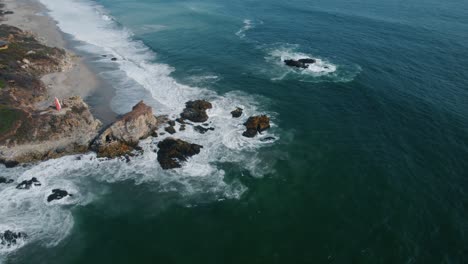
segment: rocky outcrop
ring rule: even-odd
[[[47,94],[47,90],[41,79],[43,75],[68,69],[70,65],[70,57],[64,50],[45,46],[36,40],[34,36],[15,27],[2,24],[0,28],[0,39],[7,40],[10,48],[0,51],[0,162],[11,168],[18,164],[49,159],[71,154],[86,152],[90,143],[96,136],[101,124],[93,117],[88,108],[81,98],[75,97],[63,100],[61,112],[48,107],[52,102]]]
[[[186,161],[190,157],[200,153],[202,146],[196,144],[192,144],[179,139],[170,138],[166,138],[166,139],[158,143],[158,155],[157,159],[161,166],[165,170],[172,169],[181,167],[181,162]]]
[[[257,134],[262,132],[270,128],[270,119],[269,117],[265,115],[260,115],[262,116],[253,116],[248,119],[246,123],[244,123],[247,129],[243,134],[243,136],[251,138],[255,137]]]
[[[55,200],[60,200],[68,196],[73,196],[70,194],[65,190],[57,189],[53,189],[52,192],[52,194],[48,196],[47,201],[47,202],[51,202]]]
[[[12,109],[12,113],[17,113],[16,118],[8,131],[0,135],[0,161],[8,165],[12,165],[61,157],[61,156],[80,153],[88,151],[89,145],[98,133],[101,123],[93,117],[86,103],[79,97],[73,97],[62,101],[63,108],[60,112],[53,109],[37,110],[29,108],[27,109]]]
[[[41,183],[37,180],[38,179],[34,177],[30,180],[26,180],[21,182],[21,183],[16,186],[16,189],[27,190],[31,189],[32,187],[36,187],[41,186]]]
[[[181,115],[182,118],[185,119],[189,120],[193,122],[202,123],[208,120],[208,116],[206,112],[207,109],[211,109],[212,108],[212,104],[211,103],[204,100],[198,100],[194,101],[190,101],[186,103],[186,107],[183,111]]]
[[[316,61],[315,59],[309,58],[304,58],[302,59],[296,60],[292,59],[284,60],[284,63],[288,66],[300,68],[304,68],[302,69],[308,68],[310,64],[314,64]]]
[[[235,118],[240,118],[238,117],[242,116],[243,112],[243,109],[238,107],[236,109],[231,112],[232,117]]]
[[[157,128],[158,124],[158,120],[153,114],[152,108],[141,101],[133,107],[131,112],[128,113],[112,124],[100,134],[92,144],[92,149],[96,151],[99,157],[106,157],[113,158],[127,154],[133,151],[138,144],[139,140],[146,138],[154,134],[154,132]]]
[[[9,247],[17,245],[18,243],[27,238],[27,236],[25,233],[21,232],[15,232],[8,230],[7,230],[3,232],[0,232],[0,245],[5,247]]]

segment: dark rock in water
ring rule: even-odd
[[[254,116],[250,117],[244,125],[245,125],[247,129],[243,134],[243,136],[252,138],[256,136],[257,134],[262,132],[270,128],[270,119],[267,115],[263,115],[261,116]]]
[[[54,200],[59,200],[64,198],[68,196],[73,196],[67,192],[67,191],[59,189],[53,189],[52,192],[52,194],[48,196],[47,201],[50,202]]]
[[[27,238],[27,236],[25,233],[21,232],[15,232],[8,230],[6,230],[6,231],[2,233],[0,231],[0,245],[9,247],[12,246],[16,245],[18,242],[18,240],[22,240]]]
[[[12,179],[7,179],[3,177],[0,177],[0,184],[9,184],[14,182],[14,180]]]
[[[238,107],[237,106],[236,110],[232,111],[231,114],[233,118],[240,118],[238,117],[242,116],[243,112],[243,109]]]
[[[182,124],[179,129],[179,131],[185,131],[186,129],[186,125],[184,124]]]
[[[182,118],[177,118],[176,121],[181,124],[186,124],[184,119]]]
[[[100,55],[103,57],[107,57],[107,55]]]
[[[210,131],[208,130],[214,131],[215,129],[211,127],[212,128],[206,128],[202,126],[198,125],[199,126],[195,126],[194,129],[196,131],[202,134],[204,134],[208,131]]]
[[[200,153],[202,146],[196,144],[192,144],[178,139],[171,138],[167,138],[157,144],[159,149],[157,159],[163,169],[166,170],[176,168],[180,168],[181,166],[180,162],[185,161],[190,157]]]
[[[169,122],[168,120],[168,124],[171,126],[175,126],[176,124],[174,120],[170,120]]]
[[[129,163],[131,160],[129,155],[125,155],[126,163]]]
[[[157,131],[153,131],[151,135],[153,137],[158,137],[158,135]]]
[[[168,126],[170,127],[166,127],[165,130],[167,132],[171,134],[175,134],[176,132],[175,128],[172,126]]]
[[[22,182],[16,186],[16,189],[23,189],[27,190],[34,186],[41,186],[41,183],[37,180],[38,179],[34,177],[30,180],[26,180]]]
[[[276,140],[276,138],[274,137],[266,137],[259,140],[262,142],[267,142]]]
[[[12,11],[6,11],[0,10],[0,15],[7,15],[14,14],[14,12]]]
[[[292,67],[304,68],[304,69],[309,67],[309,65],[315,63],[316,61],[315,59],[309,58],[303,58],[305,59],[293,60],[294,59],[284,60],[284,62],[285,64]]]
[[[166,134],[165,132],[161,132],[160,135],[162,135],[162,136]]]
[[[212,104],[211,103],[204,100],[198,100],[194,101],[190,101],[186,103],[186,107],[181,115],[182,118],[195,122],[201,123],[206,121],[208,120],[208,116],[206,112],[207,109],[211,109],[212,108]]]
[[[17,166],[18,164],[19,166],[19,162],[15,161],[1,160],[0,159],[0,163],[3,163],[4,164],[6,168],[13,168]]]
[[[286,60],[284,61],[287,66],[302,68],[308,68],[308,66],[304,63],[299,61],[293,60]]]
[[[203,123],[205,124],[201,124],[206,127],[210,125],[207,123]]]
[[[111,61],[117,61],[117,58],[113,57],[112,59],[111,57]]]
[[[311,58],[306,58],[302,59],[300,59],[297,61],[307,64],[312,64],[316,62],[316,60]]]

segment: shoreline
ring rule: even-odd
[[[47,87],[48,101],[52,102],[54,97],[63,99],[75,96],[80,96],[88,104],[93,115],[105,125],[112,123],[116,120],[117,114],[111,109],[110,105],[111,101],[115,94],[115,90],[93,70],[84,54],[80,53],[73,48],[72,41],[69,37],[58,28],[56,21],[46,14],[48,10],[37,0],[4,0],[0,1],[5,5],[4,9],[13,11],[14,13],[3,17],[0,24],[5,24],[17,27],[25,31],[31,32],[40,42],[47,46],[60,48],[65,50],[69,56],[69,67],[65,70],[61,72],[57,72],[44,75],[41,79]]]

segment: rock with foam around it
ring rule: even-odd
[[[106,157],[113,158],[127,154],[134,150],[138,144],[139,140],[144,139],[154,134],[154,130],[157,129],[158,123],[157,118],[153,115],[152,108],[141,101],[133,107],[132,111],[128,113],[112,124],[100,134],[92,144],[92,148],[97,152],[99,157]]]
[[[247,129],[243,134],[243,136],[251,138],[255,137],[257,134],[262,132],[270,128],[270,119],[269,117],[265,115],[260,115],[262,116],[253,116],[248,119],[246,123],[244,123]]]
[[[207,109],[211,109],[212,108],[212,104],[211,103],[204,100],[198,100],[194,101],[190,101],[186,103],[186,107],[183,111],[181,115],[182,118],[185,119],[189,120],[193,122],[202,123],[208,120],[208,116],[206,112]]]
[[[161,166],[165,170],[172,169],[181,167],[181,162],[186,161],[190,157],[200,153],[202,146],[195,144],[189,143],[179,139],[167,138],[157,144],[159,149],[157,153],[158,155],[157,159]]]

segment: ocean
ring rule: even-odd
[[[71,45],[115,91],[110,104],[115,114],[124,114],[141,99],[152,106],[156,114],[177,117],[188,100],[206,99],[213,103],[209,123],[216,129],[203,135],[189,129],[174,136],[204,146],[203,151],[177,170],[163,171],[156,160],[155,145],[161,138],[140,142],[146,153],[133,159],[99,160],[92,154],[65,157],[31,166],[0,170],[0,176],[15,176],[18,182],[36,176],[44,186],[21,193],[13,187],[0,187],[0,230],[11,229],[28,233],[28,238],[16,247],[0,247],[0,262],[24,264],[105,263],[455,263],[468,263],[468,2],[461,0],[434,1],[308,0],[40,0],[70,40]],[[272,129],[254,139],[242,138],[243,124],[248,116],[267,113],[272,119]],[[318,62],[306,70],[293,69],[283,64],[284,59],[315,58]],[[65,188],[74,196],[51,204],[45,201],[50,189]],[[239,119],[233,119],[229,113],[237,107],[242,107],[245,114]]]

